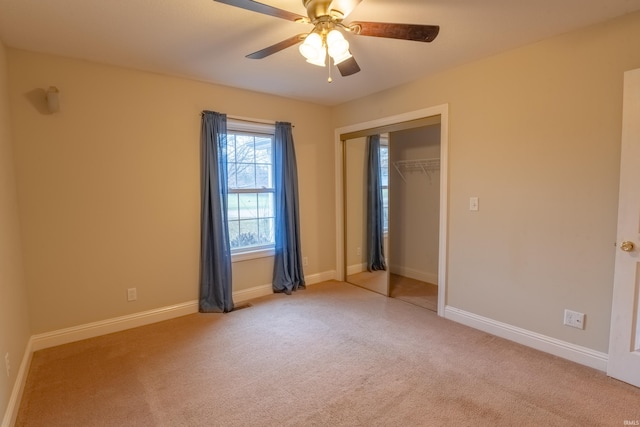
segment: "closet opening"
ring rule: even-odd
[[[447,107],[434,107],[439,113],[406,120],[386,119],[388,123],[379,122],[377,126],[356,125],[358,129],[338,129],[336,135],[340,142],[342,217],[338,224],[342,226],[341,274],[342,280],[381,294],[400,299],[444,315],[446,276],[446,209],[447,191],[446,168],[447,146]],[[383,247],[384,257],[383,269],[376,262],[376,254],[372,255],[371,210],[380,214],[384,232],[377,245]],[[371,172],[371,138],[374,134],[379,146],[375,145],[380,181],[371,195]],[[380,208],[372,208],[371,201],[376,198],[375,194],[381,194]]]

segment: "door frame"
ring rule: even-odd
[[[364,122],[353,124],[335,129],[335,172],[336,236],[336,274],[338,279],[344,281],[346,273],[344,267],[345,263],[344,242],[344,203],[343,194],[344,190],[343,181],[343,142],[340,137],[342,134],[360,131],[440,115],[440,191],[439,234],[438,287],[438,306],[437,311],[438,315],[444,317],[445,313],[446,299],[447,270],[448,214],[448,198],[449,194],[448,181],[448,156],[449,152],[448,135],[448,103]]]

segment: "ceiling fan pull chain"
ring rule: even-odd
[[[332,63],[331,65],[332,59],[330,56],[329,61],[328,71],[329,71],[328,83],[332,83],[333,80],[331,75]]]

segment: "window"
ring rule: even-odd
[[[273,248],[275,243],[275,196],[273,151],[274,143],[274,125],[249,124],[229,120],[227,134],[228,158],[228,220],[230,244],[233,253],[251,252]]]
[[[379,148],[380,160],[380,166],[381,182],[383,206],[383,229],[385,233],[388,231],[389,201],[388,193],[389,179],[389,154],[388,139],[381,137],[381,144]]]

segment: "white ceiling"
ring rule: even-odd
[[[640,0],[363,0],[345,21],[357,20],[441,25],[440,34],[432,44],[358,36],[347,34],[351,49],[362,71],[349,77],[341,77],[336,68],[332,66],[333,83],[327,83],[328,69],[307,64],[294,46],[261,60],[245,59],[246,55],[297,34],[311,31],[312,25],[299,24],[218,3],[211,0],[0,0],[0,38],[6,46],[186,77],[328,105],[334,105],[388,88],[483,57],[628,13],[640,10]],[[302,0],[262,0],[267,4],[306,16]]]

